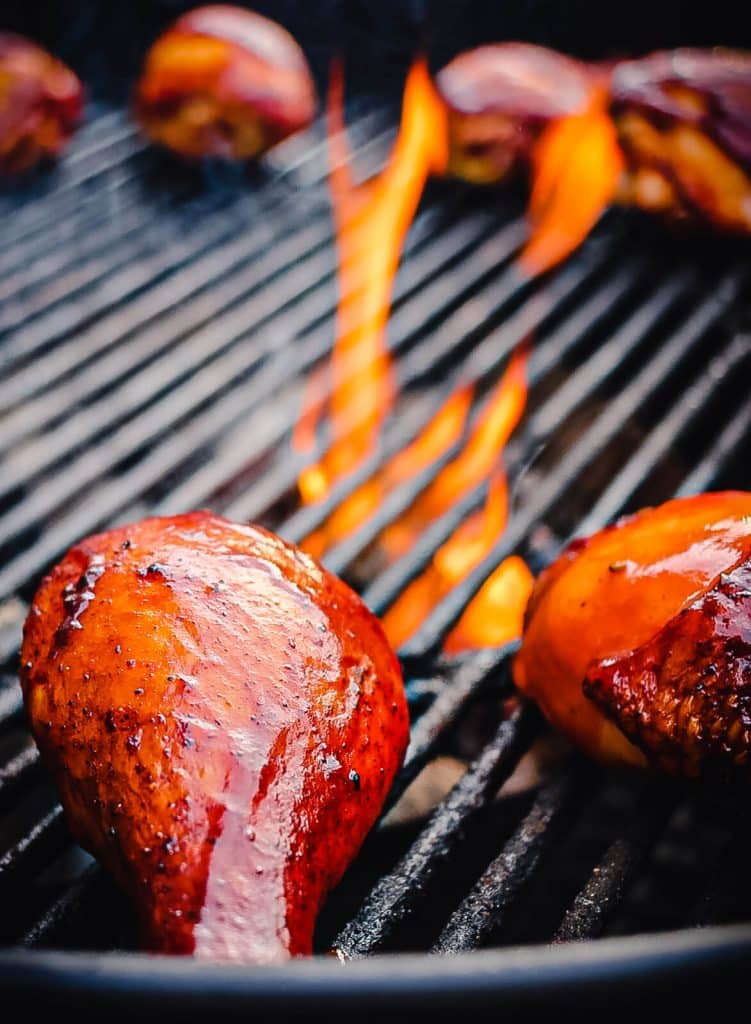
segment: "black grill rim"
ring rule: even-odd
[[[492,1004],[492,1009],[537,1007],[555,1011],[582,1004],[619,1006],[620,1011],[635,1003],[652,1006],[651,999],[675,999],[678,984],[682,1006],[689,996],[730,999],[734,990],[744,984],[751,958],[751,925],[730,925],[622,938],[605,938],[593,942],[476,951],[446,957],[409,954],[380,955],[343,965],[332,958],[299,959],[283,965],[261,966],[232,965],[134,953],[74,953],[35,951],[34,955],[16,951],[0,953],[0,984],[5,996],[22,998],[26,1008],[59,1000],[64,990],[66,1009],[94,1011],[105,1004],[157,1014],[170,1010],[194,1015],[271,1010],[276,1014],[303,1012],[308,1017],[324,1010],[328,1015],[367,1007],[368,1013],[413,1008],[432,1014],[453,1004],[466,1009]]]

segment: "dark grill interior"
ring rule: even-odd
[[[443,658],[441,642],[483,580],[514,550],[537,572],[572,534],[592,530],[621,513],[682,493],[749,484],[746,452],[751,432],[748,250],[734,243],[669,238],[660,227],[611,211],[581,252],[547,280],[530,285],[513,262],[525,234],[519,196],[432,182],[408,239],[396,284],[389,336],[402,392],[380,451],[322,505],[298,509],[295,481],[303,462],[289,446],[306,376],[330,352],[336,297],[323,124],[282,145],[255,171],[185,170],[143,145],[122,109],[98,102],[59,169],[0,197],[4,229],[0,266],[1,455],[0,492],[0,655],[5,669],[0,699],[0,939],[5,946],[100,950],[136,948],[131,914],[107,879],[71,842],[24,724],[15,667],[21,625],[39,576],[73,541],[98,528],[149,514],[209,506],[233,518],[256,520],[298,542],[427,423],[459,380],[477,382],[480,404],[520,339],[532,340],[529,407],[505,455],[514,500],[510,526],[487,558],[436,609],[401,652],[414,714],[412,743],[391,804],[422,776],[374,834],[323,915],[317,944],[323,953],[334,941],[348,956],[407,950],[447,952],[650,932],[749,920],[751,908],[744,877],[749,838],[745,796],[703,787],[685,788],[603,771],[569,754],[527,706],[502,719],[510,649]],[[369,521],[327,555],[325,564],[355,584],[375,611],[382,614],[486,494],[484,485],[456,503],[400,562],[379,566],[374,541],[455,453],[454,449],[389,496]],[[370,174],[389,152],[396,110],[360,104],[350,110],[350,137],[359,169]]]

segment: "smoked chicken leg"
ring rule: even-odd
[[[73,548],[42,582],[26,623],[22,656],[22,685],[33,732],[59,788],[68,822],[78,840],[109,868],[137,909],[147,949],[232,960],[269,962],[311,952],[315,920],[324,898],[352,861],[379,812],[407,746],[408,718],[399,666],[376,619],[349,588],[302,553],[264,530],[234,524],[205,511],[150,520],[91,537]]]
[[[513,668],[518,688],[537,701],[549,719],[587,752],[600,759],[655,767],[674,775],[750,778],[751,770],[751,493],[723,492],[670,501],[659,508],[646,509],[586,539],[576,541],[539,577],[528,605],[522,646]]]

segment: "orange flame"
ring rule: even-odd
[[[623,165],[623,157],[618,145],[615,127],[606,109],[606,89],[599,87],[594,90],[589,106],[585,111],[553,122],[545,130],[538,141],[533,156],[533,183],[529,207],[529,217],[533,227],[532,234],[520,256],[521,265],[526,272],[532,275],[543,273],[567,257],[584,240],[615,193]]]
[[[445,110],[434,92],[424,60],[417,60],[407,78],[399,135],[388,165],[378,177],[361,185],[353,184],[343,126],[343,83],[339,65],[332,70],[328,109],[331,166],[330,177],[339,257],[337,331],[330,367],[312,374],[293,442],[299,451],[313,452],[319,421],[329,407],[333,440],[326,455],[299,475],[299,489],[305,504],[323,500],[337,481],[357,468],[375,448],[394,398],[393,370],[384,339],[392,288],[403,242],[429,173],[444,171],[447,157]],[[384,557],[391,562],[411,547],[422,531],[464,495],[490,478],[486,504],[463,524],[435,556],[431,565],[402,595],[383,620],[387,633],[396,647],[409,637],[441,598],[479,563],[503,532],[509,514],[506,481],[498,460],[525,407],[527,394],[525,349],[518,349],[458,454],[403,516],[378,539]],[[376,476],[355,490],[302,545],[318,558],[367,519],[386,494],[433,463],[463,437],[475,390],[467,385],[458,388],[412,444],[392,458]],[[523,612],[531,586],[531,574],[520,558],[508,558],[482,587],[445,643],[447,651],[504,642],[520,633]]]
[[[392,458],[376,477],[359,487],[335,509],[320,528],[304,539],[301,546],[314,557],[321,558],[330,547],[346,537],[365,521],[383,498],[402,483],[418,474],[437,459],[461,438],[469,411],[473,394],[472,388],[465,386],[457,389],[412,443]]]
[[[524,409],[527,395],[526,376],[527,351],[521,347],[514,354],[500,381],[475,425],[461,454],[444,468],[408,512],[386,530],[381,543],[392,561],[411,549],[415,539],[428,524],[440,516],[466,494],[489,476]]]
[[[416,60],[406,81],[400,130],[386,170],[372,180],[356,186],[352,180],[343,123],[343,82],[340,64],[333,66],[328,103],[328,127],[331,163],[330,180],[337,237],[339,301],[335,341],[331,361],[331,392],[329,402],[333,440],[323,459],[302,471],[298,484],[304,503],[323,500],[337,480],[354,469],[373,451],[394,398],[393,374],[385,338],[393,281],[398,265],[402,243],[412,220],[429,173],[442,173],[448,159],[444,108],[434,90],[424,58]],[[318,395],[309,398],[292,442],[298,450],[311,451],[315,440],[315,427],[325,404]]]
[[[534,584],[534,578],[523,559],[517,556],[511,556],[502,562],[486,581],[465,610],[461,618],[444,643],[444,651],[449,654],[455,654],[468,649],[501,646],[522,635],[525,609]]]
[[[443,471],[409,515],[391,527],[391,557],[396,557],[410,546],[427,523],[441,514],[463,494],[487,477],[497,463],[499,455],[522,414],[526,401],[526,352],[520,349],[513,358],[462,454]],[[470,516],[438,551],[424,573],[410,584],[384,616],[383,624],[392,646],[399,647],[410,637],[437,603],[481,561],[502,534],[508,518],[508,498],[505,474],[497,468],[492,475],[484,508]],[[522,560],[514,555],[502,563],[481,588],[445,642],[445,651],[455,653],[468,647],[494,646],[520,635],[524,611],[532,584],[532,576]]]

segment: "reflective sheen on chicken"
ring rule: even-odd
[[[72,548],[41,584],[26,622],[22,655],[22,685],[33,732],[57,784],[70,826],[77,840],[104,863],[133,900],[147,949],[237,961],[269,962],[311,952],[315,919],[325,898],[355,856],[381,808],[408,742],[408,716],[399,666],[377,620],[349,588],[295,548],[262,529],[234,524],[206,511],[148,520],[91,537]]]
[[[673,500],[657,508],[646,509],[586,539],[576,541],[539,577],[528,606],[522,647],[513,667],[518,688],[538,702],[548,719],[588,753],[601,760],[651,766],[678,776],[749,777],[751,742],[751,493],[723,492]]]

